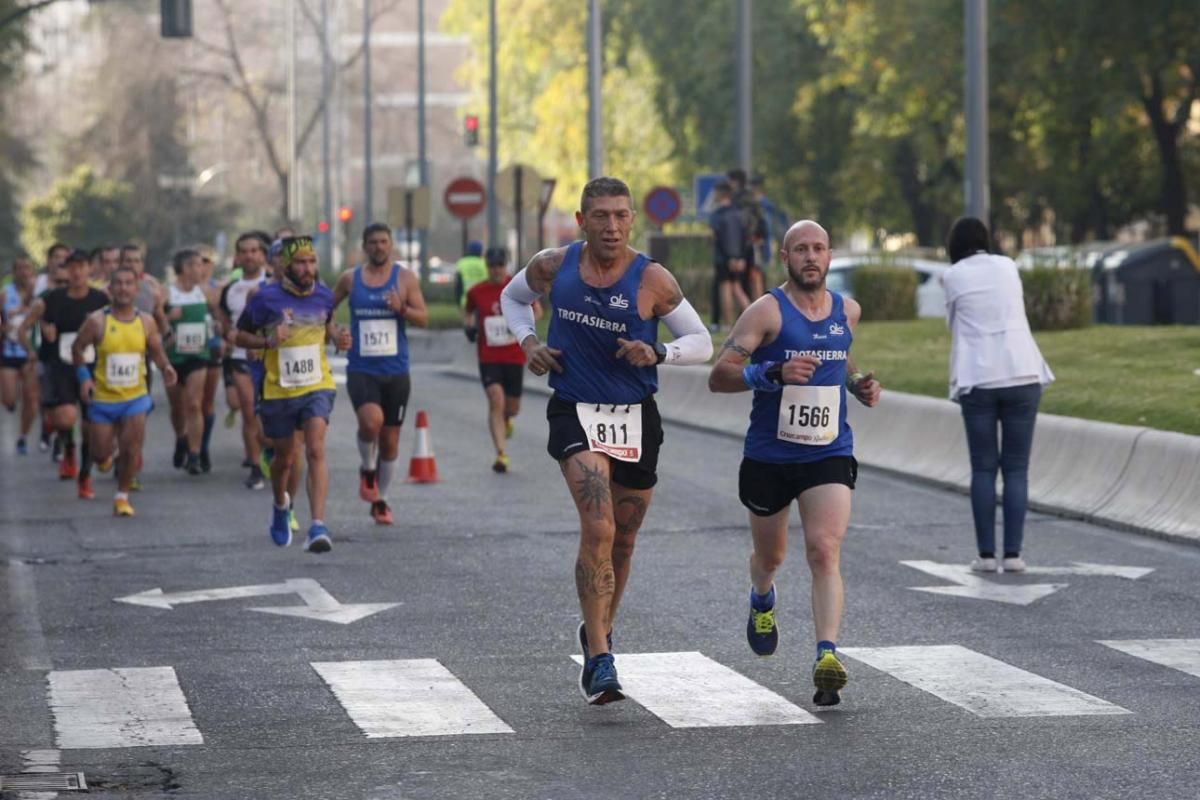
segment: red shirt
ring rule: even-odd
[[[511,277],[502,284],[494,284],[489,281],[484,281],[476,284],[467,291],[465,310],[469,312],[473,311],[479,332],[477,340],[479,363],[498,364],[525,364],[526,360],[522,349],[508,329],[503,317],[500,304],[500,296]],[[494,340],[500,344],[493,344]]]

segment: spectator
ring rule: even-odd
[[[466,254],[456,262],[455,289],[455,301],[461,308],[465,307],[467,291],[476,284],[488,279],[488,270],[483,258],[483,246],[481,242],[474,240],[468,243]]]
[[[732,191],[732,204],[740,213],[744,234],[744,259],[747,267],[739,278],[744,292],[752,302],[765,292],[763,272],[756,263],[756,250],[766,237],[766,226],[759,204],[747,186],[747,174],[743,169],[735,168],[726,172]]]
[[[773,255],[781,246],[781,236],[789,227],[788,216],[765,195],[765,178],[760,174],[752,175],[749,183],[752,196],[758,204],[764,225],[764,236],[759,248],[756,264],[764,275],[768,272]]]
[[[1055,379],[1033,338],[1024,307],[1022,285],[1015,263],[1008,257],[992,254],[990,234],[983,221],[967,216],[956,221],[948,234],[947,249],[952,265],[944,275],[948,325],[951,333],[950,372],[950,398],[960,403],[966,431],[972,474],[970,489],[978,556],[970,566],[975,572],[1022,571],[1027,567],[1021,555],[1026,511],[1029,458],[1042,387]],[[999,564],[995,553],[996,471],[1003,474],[1003,559]]]
[[[745,256],[746,250],[745,232],[740,210],[733,205],[732,186],[726,181],[720,181],[713,188],[715,210],[710,216],[710,226],[713,232],[714,258],[714,283],[720,314],[713,319],[718,324],[729,324],[750,304],[742,285],[741,279],[747,268]],[[736,313],[734,307],[735,301],[737,305]]]

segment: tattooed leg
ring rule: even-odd
[[[612,559],[615,579],[613,596],[609,608],[607,630],[611,628],[631,570],[632,558],[637,535],[650,504],[653,490],[636,490],[614,485],[614,507],[615,537],[612,552]]]
[[[615,534],[612,496],[610,486],[610,466],[606,456],[589,452],[577,454],[559,464],[580,516],[581,537],[575,572],[578,595],[592,655],[608,652],[606,637],[611,604],[616,582],[613,564],[613,549]]]

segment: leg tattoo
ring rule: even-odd
[[[587,565],[581,557],[576,563],[575,574],[578,594],[581,600],[587,596],[602,597],[612,597],[615,587],[615,576],[611,559],[603,559],[594,565]]]
[[[636,496],[628,496],[620,499],[617,503],[614,516],[617,535],[627,535],[635,533],[639,530],[648,508],[647,502],[643,498]]]
[[[611,503],[611,497],[608,478],[600,467],[590,468],[585,464],[580,463],[579,467],[583,476],[576,481],[581,505],[586,509],[592,512],[596,519],[603,519],[606,515],[606,509]]]

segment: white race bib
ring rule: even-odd
[[[18,330],[26,318],[27,314],[20,314],[9,316],[9,321],[8,328],[6,332],[7,338],[12,342],[16,343],[19,341],[18,336]]]
[[[615,405],[577,403],[577,416],[587,436],[590,451],[604,453],[617,460],[637,463],[642,457],[642,408],[641,404],[625,405]]]
[[[198,354],[204,351],[207,340],[207,325],[203,322],[182,322],[177,325],[175,332],[175,352],[182,354]]]
[[[497,347],[511,345],[516,343],[516,339],[509,329],[503,315],[485,317],[483,321],[487,346]]]
[[[784,441],[811,446],[825,446],[836,440],[840,427],[840,386],[829,386],[785,385],[782,390],[777,433],[777,438]]]
[[[144,357],[137,353],[109,353],[106,358],[105,381],[106,385],[112,388],[131,388],[139,385],[141,369]]]
[[[59,357],[62,362],[69,365],[73,365],[73,356],[72,351],[73,345],[77,338],[78,332],[72,332],[70,333],[59,333],[58,338],[58,347]],[[84,350],[84,363],[90,364],[95,361],[95,351],[94,346],[90,345]]]
[[[398,327],[396,319],[392,318],[359,320],[359,354],[363,356],[395,356],[398,352]]]
[[[283,388],[295,388],[313,385],[321,382],[322,378],[319,344],[312,344],[294,347],[281,347],[278,352],[279,364],[279,382]]]

